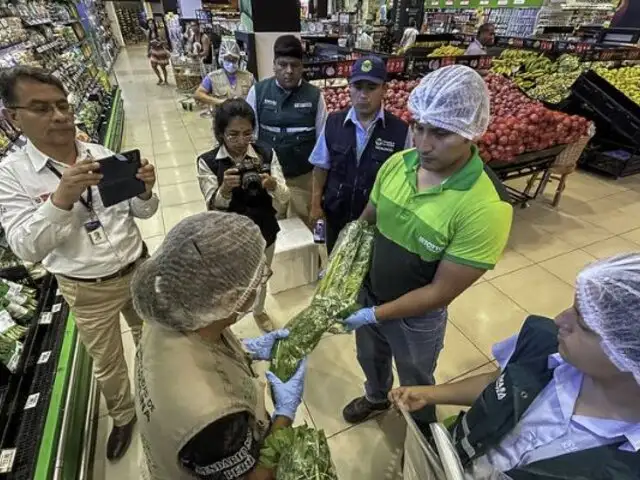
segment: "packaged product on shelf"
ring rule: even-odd
[[[28,327],[16,324],[11,316],[7,311],[2,309],[0,312],[0,335],[4,337],[9,340],[18,341],[23,338],[28,330]]]
[[[5,309],[11,316],[16,322],[22,325],[28,325],[28,324],[36,313],[37,309],[37,305],[32,307],[32,304],[28,303],[27,306],[23,306],[10,300],[6,298],[2,298],[0,301],[0,308]]]
[[[35,309],[37,306],[37,301],[36,299],[37,291],[27,286],[15,283],[5,279],[0,278],[0,299],[6,299],[12,302],[27,308],[31,308]]]
[[[19,363],[23,347],[21,342],[10,339],[1,334],[0,335],[0,362],[6,366],[11,373],[15,373]]]

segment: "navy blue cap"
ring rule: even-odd
[[[369,81],[377,84],[381,84],[385,83],[387,75],[386,63],[381,58],[374,56],[365,56],[367,57],[362,57],[356,61],[352,68],[351,75],[349,79],[349,83],[354,83],[358,81]]]

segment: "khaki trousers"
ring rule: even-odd
[[[57,275],[60,291],[74,315],[79,337],[93,361],[94,374],[105,398],[108,411],[113,420],[115,426],[121,426],[131,422],[136,412],[133,400],[127,366],[124,355],[120,322],[120,314],[122,313],[131,330],[136,346],[140,337],[143,322],[133,308],[129,286],[133,273],[123,277],[100,283],[77,282]]]
[[[258,292],[256,300],[254,304],[253,311],[254,314],[260,314],[264,312],[264,307],[266,298],[267,288],[267,283],[265,282],[260,288]],[[273,244],[265,249],[266,264],[265,268],[271,268],[272,263],[274,255],[275,247],[275,241]]]
[[[295,217],[299,217],[308,226],[311,203],[312,183],[312,172],[295,177],[285,179],[291,195],[287,215],[288,218]]]

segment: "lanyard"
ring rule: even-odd
[[[94,211],[92,207],[93,205],[92,192],[91,187],[87,187],[87,196],[86,200],[81,196],[79,199],[80,202],[90,213]],[[46,166],[58,179],[62,179],[62,175],[59,171],[51,162],[52,161],[47,161]]]

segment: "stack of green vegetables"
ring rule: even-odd
[[[307,426],[285,428],[275,431],[268,436],[260,453],[260,465],[276,471],[276,480],[337,480],[337,475],[332,463],[328,444],[323,431],[313,429]]]
[[[283,381],[287,382],[296,371],[298,363],[314,349],[324,333],[328,331],[335,322],[345,318],[359,308],[356,300],[369,266],[374,230],[365,221],[354,221],[345,227],[330,258],[326,274],[319,283],[310,305],[291,320],[286,326],[290,333],[288,337],[277,342],[272,351],[271,371]]]
[[[25,335],[28,330],[28,325],[37,310],[36,291],[31,288],[0,278],[0,361],[13,373],[17,367],[23,346],[20,341]]]

